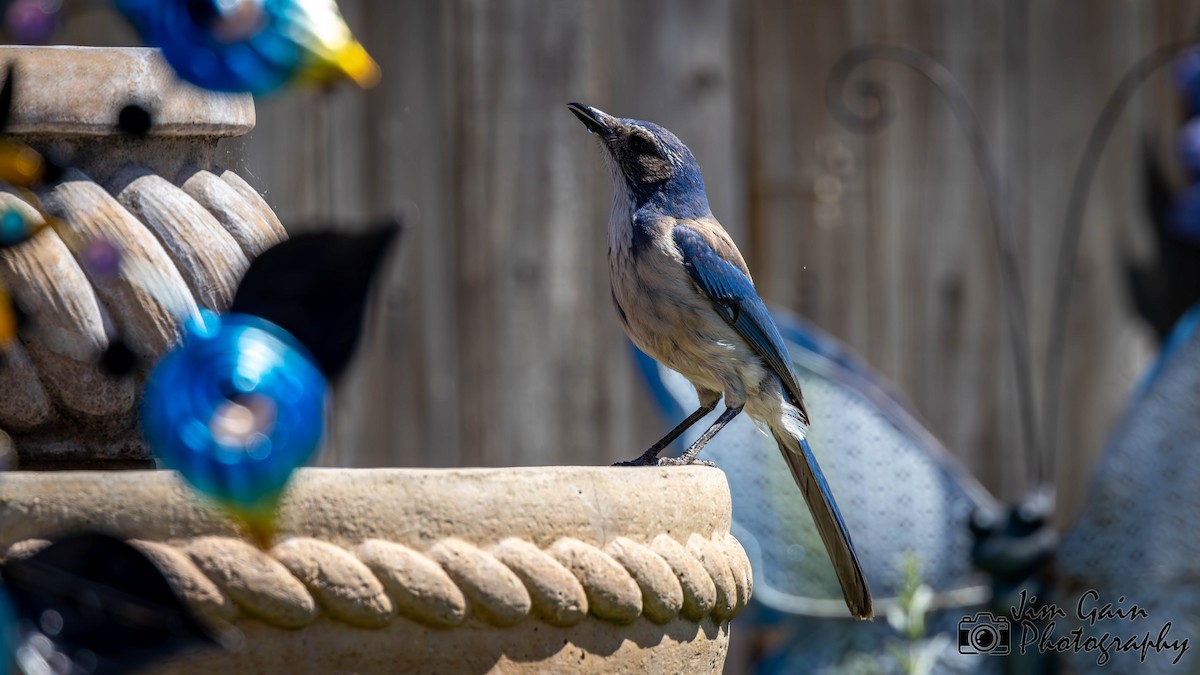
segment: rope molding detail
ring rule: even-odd
[[[178,340],[181,322],[201,306],[221,311],[231,304],[237,283],[254,256],[287,238],[281,223],[263,199],[232,171],[189,167],[171,181],[139,164],[129,164],[104,185],[77,168],[67,168],[61,181],[42,194],[42,208],[64,222],[58,227],[41,231],[24,244],[0,252],[0,280],[32,318],[26,339],[10,346],[14,365],[0,374],[0,428],[17,435],[16,444],[24,457],[56,457],[54,449],[67,442],[73,448],[90,433],[78,420],[84,418],[116,441],[90,444],[87,451],[124,458],[126,445],[141,446],[141,440],[129,441],[145,374],[115,379],[95,367],[96,358],[119,336],[134,353],[150,362]],[[89,270],[87,261],[96,242],[105,242],[119,252],[120,264],[114,272],[99,274]],[[0,190],[0,207],[16,211],[31,223],[43,225],[43,215],[15,192]]]
[[[660,625],[679,617],[698,622],[709,617],[718,622],[730,620],[747,605],[752,591],[751,567],[744,550],[731,534],[717,534],[709,538],[693,533],[684,545],[663,533],[646,545],[620,536],[601,548],[573,538],[561,538],[544,550],[523,539],[507,538],[485,549],[456,538],[441,539],[423,552],[392,542],[371,538],[348,550],[332,543],[306,537],[290,537],[265,552],[236,537],[205,536],[173,543],[130,540],[158,565],[184,600],[200,615],[227,621],[246,615],[280,628],[300,629],[322,616],[361,628],[382,628],[400,616],[430,627],[453,628],[473,617],[495,627],[513,626],[531,616],[551,625],[570,628],[588,617],[625,625],[642,616]],[[5,552],[5,559],[29,556],[49,542],[32,539],[14,543]]]

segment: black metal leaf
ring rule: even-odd
[[[6,128],[12,104],[15,78],[14,77],[15,69],[13,63],[9,63],[6,69],[4,84],[0,88],[0,133],[4,132]]]
[[[20,640],[25,649],[18,647],[19,659],[34,660],[24,665],[25,670],[68,675],[110,675],[128,673],[193,648],[220,645],[219,639],[193,617],[159,569],[143,553],[118,538],[96,533],[84,533],[64,537],[30,557],[9,561],[0,571],[17,616]]]
[[[371,280],[391,241],[401,229],[398,223],[390,221],[363,234],[345,234],[330,232],[317,232],[298,235],[267,250],[252,262],[240,284],[230,311],[258,316],[279,326],[291,334],[312,353],[327,378],[335,379],[348,364],[358,340]]]

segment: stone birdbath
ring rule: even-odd
[[[7,132],[71,166],[59,183],[38,193],[45,209],[85,235],[117,242],[130,261],[112,278],[94,275],[79,242],[46,229],[26,243],[0,252],[0,279],[35,322],[0,368],[0,427],[14,440],[19,468],[0,475],[0,557],[31,555],[57,534],[97,528],[127,539],[151,557],[198,616],[218,628],[234,627],[243,638],[240,650],[199,652],[161,667],[163,673],[719,672],[725,662],[731,619],[747,604],[753,583],[746,553],[730,534],[731,496],[721,471],[703,467],[657,469],[558,467],[513,469],[409,470],[302,469],[284,497],[276,538],[266,547],[255,546],[231,520],[195,497],[173,472],[152,470],[154,463],[135,425],[146,366],[121,379],[101,373],[94,358],[117,334],[148,364],[178,339],[180,308],[224,310],[248,261],[287,235],[267,204],[243,179],[219,166],[219,140],[251,131],[255,112],[250,97],[212,94],[178,82],[154,49],[2,48],[0,62],[17,64],[17,87]],[[149,137],[129,137],[117,130],[119,110],[133,102],[152,112],[155,124]],[[15,194],[0,192],[4,206],[25,208]]]

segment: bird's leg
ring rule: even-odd
[[[659,454],[683,433],[715,408],[718,399],[706,404],[701,402],[700,407],[637,458],[631,461],[617,463],[615,466],[640,466],[657,464]]]
[[[683,454],[676,458],[662,458],[658,460],[658,465],[686,465],[696,463],[702,463],[706,465],[715,466],[715,464],[702,460],[696,461],[696,456],[716,434],[744,409],[742,405],[737,407],[728,407],[708,429],[687,448]]]

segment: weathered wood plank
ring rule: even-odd
[[[908,394],[934,431],[999,495],[1013,499],[1025,489],[1011,360],[983,183],[955,119],[928,83],[900,66],[873,63],[862,72],[890,84],[897,117],[890,127],[867,138],[840,127],[825,109],[824,86],[831,65],[850,47],[870,41],[910,45],[940,60],[962,84],[979,116],[1008,183],[1030,313],[1038,384],[1042,383],[1051,283],[1070,181],[1094,116],[1124,69],[1153,46],[1186,36],[1200,20],[1200,7],[1185,0],[1152,2],[903,2],[667,1],[378,3],[342,0],[346,17],[383,67],[384,80],[375,91],[290,92],[259,100],[259,126],[245,142],[231,144],[230,165],[261,191],[293,233],[336,216],[345,225],[402,212],[412,224],[377,288],[361,360],[337,390],[329,462],[348,465],[602,463],[635,453],[664,430],[636,377],[609,304],[603,237],[611,187],[598,153],[562,106],[572,99],[665,124],[689,144],[704,168],[712,206],[744,250],[764,297],[806,315],[851,345]],[[1158,77],[1123,121],[1092,191],[1072,308],[1058,475],[1064,513],[1079,499],[1090,465],[1127,392],[1139,351],[1136,325],[1124,303],[1118,262],[1140,221],[1133,144],[1144,124],[1165,125],[1171,89]],[[102,44],[106,39],[70,24],[72,39]],[[118,22],[107,22],[114,39],[129,39]]]

